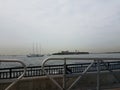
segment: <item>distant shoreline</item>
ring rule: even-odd
[[[104,52],[109,54],[110,53],[112,54],[113,53],[120,53],[120,52],[106,52]]]
[[[51,54],[54,55],[72,55],[85,54],[89,54],[89,52],[72,52],[66,51],[62,51],[60,52]]]
[[[92,54],[120,54],[120,52],[101,52],[99,53],[89,53]]]

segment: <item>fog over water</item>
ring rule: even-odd
[[[32,52],[33,44],[38,45],[37,47],[41,46],[42,50],[42,53],[49,53],[58,52],[64,50],[68,50],[73,51],[77,50],[81,51],[98,52],[105,52],[120,51],[120,41],[119,43],[120,35],[120,0],[0,0],[0,55],[6,55],[11,54],[9,55],[15,54],[19,55],[28,54]]]
[[[37,57],[33,57],[19,56],[0,56],[0,59],[17,59],[24,62],[26,65],[27,66],[41,66],[44,59],[48,58],[49,57],[54,57],[52,58],[58,57],[56,58],[62,57],[63,58],[67,57],[68,58],[72,57],[79,58],[77,57],[82,58],[92,58],[90,57],[95,58],[120,58],[120,53],[116,54],[91,54],[77,55],[59,55],[51,56]],[[6,63],[0,62],[0,68],[15,67],[22,66],[20,64],[16,63]],[[52,60],[50,61],[49,61],[45,64],[50,65],[58,65],[63,64],[63,60],[53,60],[55,61]],[[78,63],[90,62],[93,60],[69,60],[68,59],[67,64],[70,64],[73,63],[71,64]],[[114,61],[116,60],[111,60]]]

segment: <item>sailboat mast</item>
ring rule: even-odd
[[[33,44],[33,54],[35,54],[34,43]]]
[[[36,54],[39,54],[38,49],[39,51],[38,44],[38,43],[36,43]]]
[[[41,43],[39,46],[39,51],[41,55]]]

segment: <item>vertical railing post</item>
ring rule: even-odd
[[[100,90],[100,60],[98,59],[94,61],[98,62],[97,63],[97,68],[96,66],[97,70],[97,85],[96,90]]]
[[[10,67],[9,72],[9,78],[12,78],[12,69]]]
[[[66,90],[66,57],[64,60],[64,65],[63,68],[64,66],[63,72],[64,70],[63,75],[63,90]]]

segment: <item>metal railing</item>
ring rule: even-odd
[[[10,68],[0,68],[0,79],[9,79],[16,78],[22,74],[23,72],[23,67],[14,67]],[[42,76],[44,76],[45,75],[43,71],[42,70],[41,66],[31,66],[26,68],[26,72],[24,76],[27,77]],[[67,66],[71,71],[70,73],[68,70],[68,73],[76,74],[82,72],[83,72],[83,70],[91,63],[78,63],[74,64],[67,64]],[[120,68],[120,61],[114,61],[110,62],[110,61],[108,62],[100,63],[100,69],[101,71],[105,71],[108,70],[104,65],[104,64],[111,70],[119,70]],[[58,75],[63,74],[63,65],[48,65],[46,66],[45,67],[45,68],[50,75]],[[94,63],[92,67],[88,70],[88,72],[92,72],[96,71],[96,65],[98,64]]]
[[[10,68],[0,68],[0,79],[7,79],[18,78],[18,76],[20,76],[23,72],[23,67],[12,67]],[[67,74],[77,74],[83,72],[85,69],[90,63],[85,63],[84,61],[84,63],[68,64],[67,63],[67,67],[70,69],[67,71]],[[25,77],[31,77],[40,76],[44,76],[45,74],[42,70],[41,66],[31,66],[26,68],[26,72],[24,76]],[[120,61],[110,61],[108,62],[100,63],[100,71],[105,71],[109,69],[110,70],[119,70],[120,68]],[[63,67],[64,65],[62,64],[60,65],[46,65],[45,68],[50,75],[58,75],[63,74],[64,69]],[[93,72],[97,71],[96,67],[97,63],[94,63],[88,71],[89,72]],[[108,67],[107,69],[105,66],[105,65]]]
[[[39,76],[43,76],[47,73],[49,75],[58,75],[63,74],[64,76],[64,83],[65,81],[65,78],[68,73],[69,75],[73,74],[77,74],[82,73],[82,76],[88,72],[95,72],[99,70],[98,69],[100,70],[99,71],[103,71],[110,70],[108,71],[113,72],[113,70],[120,70],[120,61],[113,61],[103,62],[103,60],[118,60],[120,59],[116,58],[118,59],[114,58],[110,58],[112,59],[106,58],[102,60],[103,59],[96,58],[98,59],[93,58],[95,59],[91,58],[89,60],[94,60],[92,61],[94,62],[91,63],[86,63],[70,64],[66,64],[67,59],[68,60],[73,60],[71,59],[78,60],[88,60],[83,58],[61,58],[63,59],[59,58],[60,59],[56,58],[49,58],[45,60],[44,61],[44,65],[47,61],[52,60],[63,60],[64,62],[64,66],[63,64],[61,65],[45,65],[45,67],[43,67],[45,71],[46,72],[42,71],[42,67],[40,66],[33,66],[25,68],[26,67],[24,67],[26,70],[26,74],[24,69],[23,71],[23,67],[6,68],[1,68],[0,71],[0,79],[5,79],[18,78],[24,71],[24,76],[27,77]],[[68,89],[66,89],[66,87],[65,83],[64,84],[63,82],[63,87],[61,88],[60,86],[60,89],[64,90],[63,89],[64,86],[64,88],[66,90],[71,90],[69,89],[73,87],[71,87]],[[6,60],[0,60],[0,62],[10,62],[10,60],[4,61]],[[16,61],[22,64],[24,66],[26,66],[20,62],[22,61]],[[14,59],[12,62],[16,62]],[[100,61],[98,66],[98,62],[96,61]],[[66,65],[67,67],[69,70],[66,69]],[[115,76],[114,73],[113,74],[112,72],[113,76]],[[99,83],[99,79],[98,79],[98,83]],[[80,75],[79,80],[81,77]],[[98,68],[95,67],[100,67]],[[118,80],[120,79],[115,79]],[[98,77],[99,78],[99,74]],[[98,85],[99,88],[99,84]],[[99,90],[98,88],[97,90]]]
[[[103,61],[106,60],[120,60],[120,58],[67,58],[63,57],[59,58],[49,58],[45,59],[42,63],[42,69],[43,71],[46,75],[53,83],[59,87],[59,89],[64,90],[70,90],[83,76],[92,68],[93,68],[94,65],[94,69],[91,70],[96,70],[97,76],[97,83],[96,90],[100,90],[100,71],[105,68],[110,72],[111,72],[111,73],[116,79],[116,80],[120,80],[118,79],[117,79],[113,72],[110,66]],[[78,78],[74,81],[73,82],[67,89],[66,85],[66,83],[67,81],[66,79],[67,73],[66,74],[67,70],[66,66],[67,68],[66,61],[68,60],[92,60],[91,63],[90,63],[83,68],[85,69],[81,71],[83,72],[79,74]],[[45,65],[46,63],[47,62],[51,60],[62,60],[64,63],[63,68],[64,66],[63,71],[63,86],[62,86],[50,75],[46,69]],[[114,65],[118,67],[120,67],[120,65],[118,66],[116,65],[118,64]]]
[[[24,70],[21,75],[19,75],[17,79],[8,86],[5,90],[8,90],[20,80],[24,75],[26,71],[26,66],[23,62],[16,59],[12,60],[14,59],[6,59],[4,60],[0,60],[0,62],[16,62],[21,64],[24,68]],[[0,73],[0,75],[1,75],[1,74]],[[10,77],[11,77],[11,76],[10,75]]]

